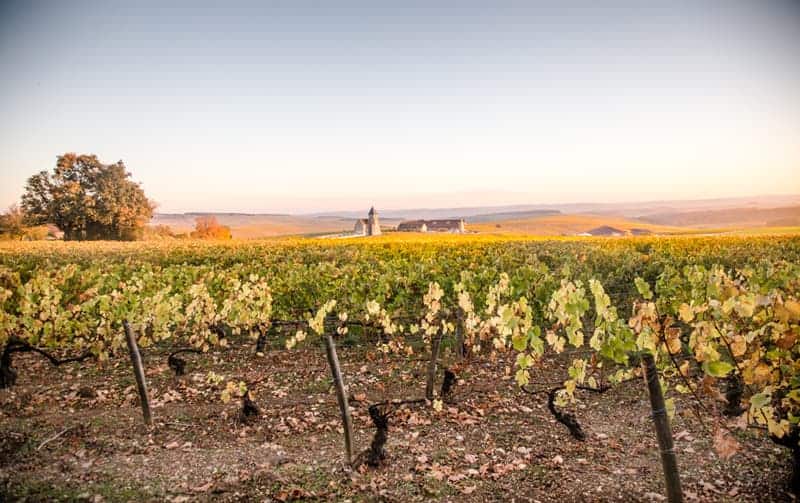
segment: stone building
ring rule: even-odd
[[[380,223],[378,214],[374,207],[371,207],[367,219],[360,219],[355,222],[354,233],[358,235],[371,236],[376,236],[381,235]]]
[[[358,219],[355,223],[354,230],[354,234],[359,235],[366,235],[367,223],[367,219]]]
[[[422,220],[416,220],[412,221],[408,221],[402,222],[398,225],[397,230],[403,232],[427,232],[427,227],[426,223]]]
[[[401,222],[398,226],[398,231],[411,232],[439,232],[462,233],[466,232],[465,223],[463,219],[441,219],[439,220],[417,220]]]

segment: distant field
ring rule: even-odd
[[[784,227],[776,226],[771,226],[769,227],[756,227],[744,228],[721,230],[716,233],[723,235],[738,235],[747,236],[770,235],[795,235],[800,234],[800,226],[782,226]]]
[[[800,207],[762,210],[748,209],[662,214],[640,219],[609,215],[573,214],[555,214],[545,211],[513,212],[479,215],[466,218],[468,231],[496,235],[563,236],[574,236],[602,226],[609,226],[629,233],[632,229],[642,229],[658,235],[707,234],[800,234],[800,223],[795,223],[794,213],[800,214]],[[309,236],[351,232],[356,218],[333,216],[305,216],[270,214],[235,214],[215,213],[219,223],[230,227],[234,238],[241,239],[265,238],[283,236]],[[175,233],[188,233],[193,230],[196,218],[202,214],[156,214],[150,225],[168,225]],[[394,228],[402,220],[397,218],[382,218],[381,222],[386,231]]]
[[[573,235],[585,232],[600,226],[608,226],[625,231],[633,229],[644,229],[656,234],[674,234],[691,233],[694,229],[683,227],[670,226],[651,224],[623,218],[608,216],[578,215],[549,215],[538,217],[507,220],[488,223],[468,223],[468,229],[485,233],[501,233],[541,235],[552,236]]]
[[[693,229],[644,223],[617,217],[578,215],[546,215],[487,222],[467,222],[467,230],[481,233],[553,236],[575,235],[603,225],[607,225],[625,231],[632,229],[646,229],[656,234],[676,234],[692,232]],[[352,231],[355,219],[332,217],[307,217],[284,215],[228,215],[220,214],[215,216],[221,224],[230,227],[234,238],[243,239],[297,235],[332,234]],[[169,225],[176,233],[190,233],[194,227],[194,216],[184,215],[159,216],[152,221],[152,225]],[[390,228],[397,226],[398,220],[382,220],[382,225]],[[440,234],[430,233],[434,236]]]
[[[234,238],[244,239],[290,235],[300,235],[322,233],[334,233],[353,229],[354,220],[334,217],[304,217],[288,215],[278,215],[214,214],[220,224],[230,227]],[[178,233],[188,233],[194,229],[195,219],[200,214],[157,214],[150,225],[167,225]]]
[[[793,227],[800,226],[800,206],[788,206],[776,208],[736,208],[696,211],[660,213],[648,215],[641,218],[653,224],[687,226],[704,228],[715,227],[732,227],[736,228],[747,227]]]

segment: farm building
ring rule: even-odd
[[[376,236],[381,235],[381,232],[378,214],[373,206],[369,211],[367,219],[357,219],[354,226],[354,234],[366,236]]]
[[[357,219],[354,228],[354,233],[358,235],[366,235],[366,231],[368,223],[368,219]]]
[[[427,226],[425,222],[421,220],[416,220],[412,221],[408,221],[402,222],[398,225],[397,230],[404,232],[427,232]]]
[[[465,227],[465,223],[463,219],[445,219],[441,220],[417,220],[401,222],[396,230],[406,232],[441,232],[462,233],[466,231]]]

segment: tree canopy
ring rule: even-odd
[[[216,217],[210,215],[197,217],[196,220],[195,231],[191,232],[191,237],[203,239],[231,239],[231,232],[229,227],[219,224]]]
[[[130,175],[122,161],[112,164],[102,164],[95,155],[80,155],[73,153],[67,153],[58,157],[56,166],[51,174],[45,171],[29,177],[22,200],[22,206],[29,224],[36,225],[51,223],[63,231],[65,240],[96,240],[100,239],[123,240],[136,239],[152,216],[154,205],[148,200],[139,184],[129,180]]]
[[[48,230],[46,226],[37,226],[31,227],[27,225],[24,213],[18,205],[14,204],[8,208],[6,212],[0,214],[0,240],[33,240],[44,239],[48,234]]]

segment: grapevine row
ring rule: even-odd
[[[0,260],[0,344],[3,348],[3,385],[13,385],[10,354],[23,348],[44,352],[54,362],[62,361],[46,351],[90,355],[102,362],[125,348],[123,323],[129,323],[142,347],[164,343],[206,351],[213,346],[225,347],[242,334],[261,340],[281,330],[289,331],[281,342],[288,349],[311,343],[330,332],[325,323],[333,315],[337,336],[346,336],[351,326],[375,333],[378,351],[413,356],[412,338],[421,338],[432,354],[426,397],[441,408],[431,384],[443,340],[461,357],[512,351],[516,354],[514,373],[517,384],[528,391],[542,381],[536,370],[542,358],[575,352],[563,382],[547,389],[549,409],[580,438],[579,419],[560,409],[579,399],[578,390],[601,391],[637,376],[640,355],[651,355],[657,364],[671,415],[676,393],[690,396],[727,446],[734,445],[732,428],[754,428],[800,455],[800,267],[797,260],[797,242],[790,239],[773,246],[749,244],[750,254],[733,246],[727,261],[712,261],[721,254],[710,244],[664,242],[662,249],[617,248],[608,264],[594,263],[606,251],[563,243],[561,260],[547,264],[548,244],[490,243],[471,249],[454,251],[433,246],[412,252],[389,247],[390,257],[379,259],[386,249],[285,245],[259,249],[265,253],[285,252],[282,259],[265,255],[257,261],[252,248],[232,249],[213,262],[203,248],[188,262],[182,249],[163,256],[149,250],[101,263],[106,250],[81,251],[71,258],[58,254],[48,257],[9,253]],[[379,431],[389,416],[378,408],[369,410]],[[680,244],[691,259],[673,260]],[[488,248],[501,250],[491,260],[479,254]],[[711,400],[703,399],[709,388],[721,390]],[[380,458],[380,442],[369,459]],[[736,422],[726,421],[721,415],[736,416]],[[461,267],[445,270],[437,263]],[[310,291],[313,298],[293,295]],[[528,250],[517,256],[507,251]]]

